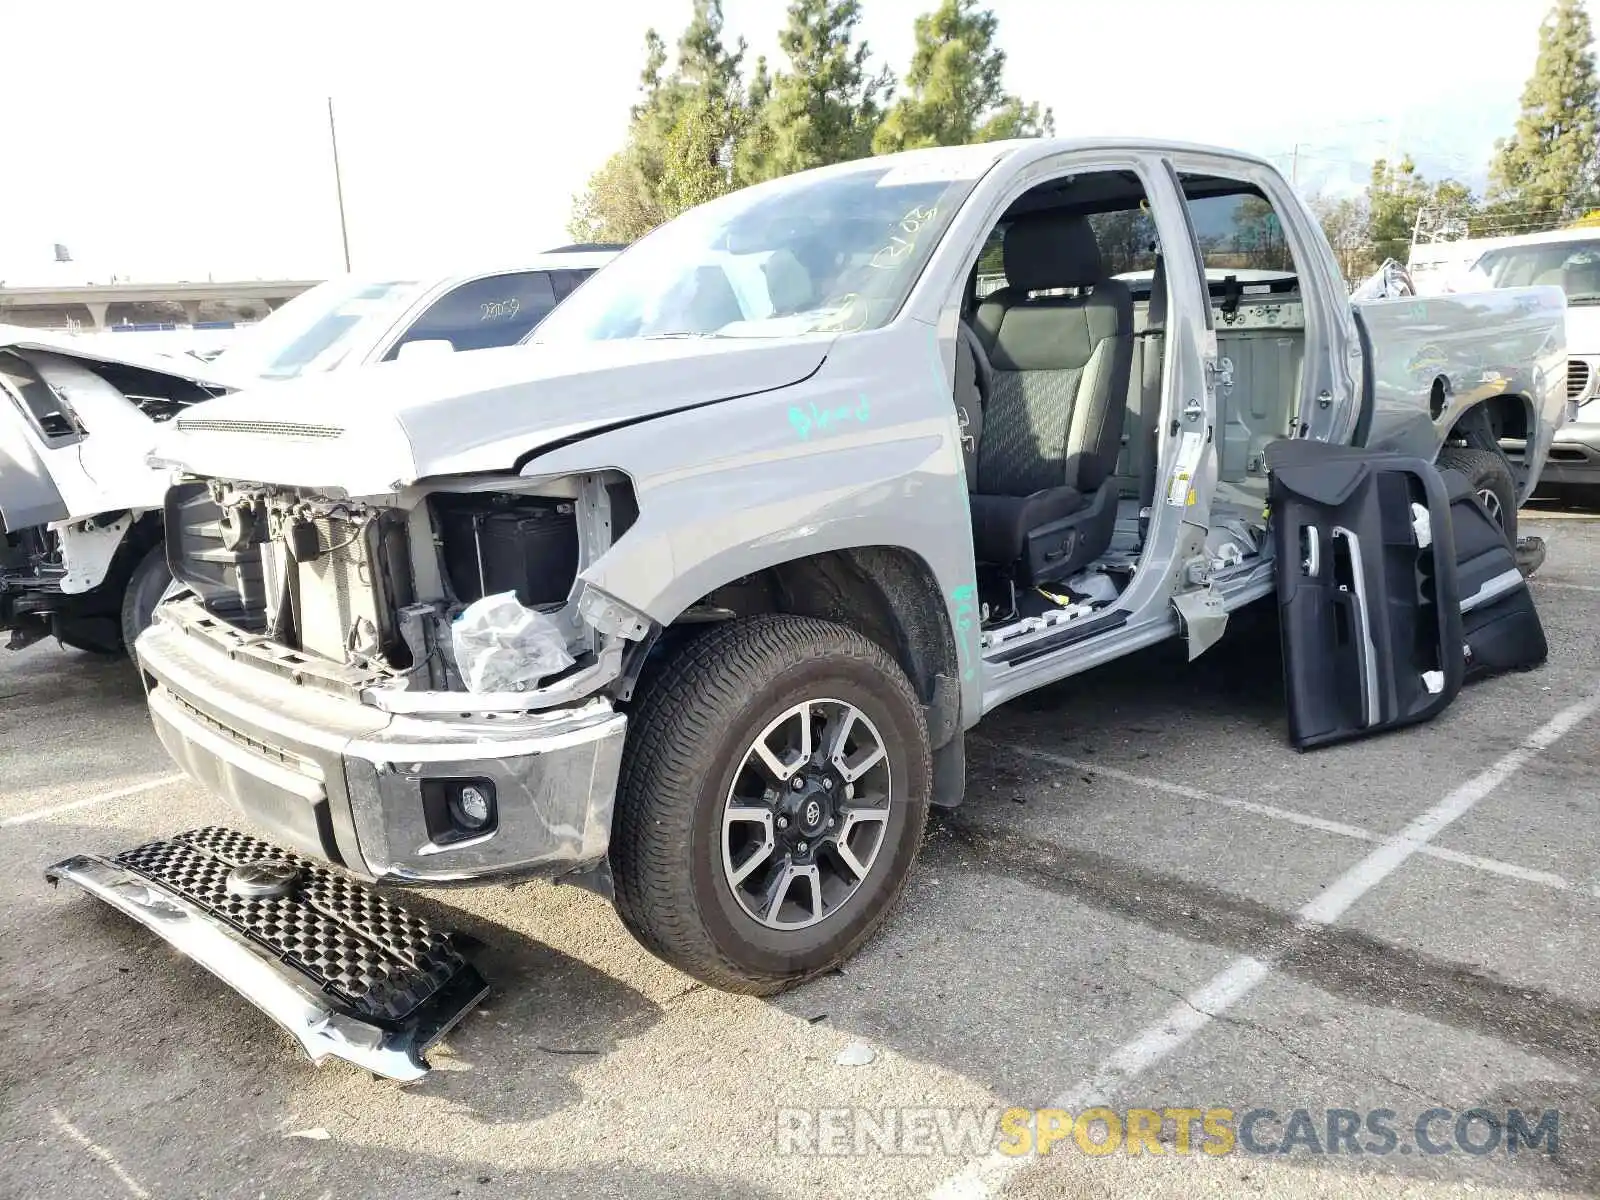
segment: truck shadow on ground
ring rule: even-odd
[[[1269,600],[1259,601],[1231,614],[1225,636],[1191,663],[1184,640],[1173,638],[1117,661],[1013,699],[984,720],[984,731],[1002,731],[1013,714],[1058,712],[1080,724],[1087,716],[1094,725],[1139,733],[1141,724],[1170,711],[1224,710],[1273,730],[1281,741],[1286,725],[1280,636],[1276,605]]]

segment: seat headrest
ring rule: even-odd
[[[1003,262],[1008,286],[1019,291],[1033,291],[1091,285],[1103,279],[1103,263],[1094,233],[1086,217],[1048,213],[1020,216],[1006,227],[1003,245]]]

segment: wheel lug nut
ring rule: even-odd
[[[831,791],[834,787],[834,782],[831,776],[824,779],[824,788]]]
[[[799,853],[803,854],[807,852],[808,848],[808,842],[802,841],[798,843],[796,848]]]
[[[791,786],[792,790],[797,792],[803,790],[805,783],[804,779],[799,775],[792,777]]]
[[[776,820],[776,827],[781,830],[786,830],[789,825],[789,821],[787,817],[783,816],[779,816]]]

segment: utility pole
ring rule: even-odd
[[[1291,160],[1291,188],[1297,188],[1298,164],[1300,148],[1300,144],[1298,142],[1293,145]]]
[[[333,102],[331,95],[327,100],[328,115],[336,188],[345,270],[348,274],[351,270],[351,263],[346,220],[342,189],[342,180],[339,162]]]

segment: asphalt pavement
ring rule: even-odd
[[[1533,587],[1552,650],[1544,668],[1474,684],[1435,723],[1302,755],[1287,746],[1278,653],[1269,623],[1243,622],[1195,664],[1167,646],[1021,699],[984,721],[972,742],[967,804],[933,823],[909,889],[887,926],[844,970],[772,1000],[729,996],[692,983],[639,948],[600,897],[552,884],[414,893],[407,902],[436,923],[474,935],[492,995],[438,1050],[428,1079],[403,1088],[334,1061],[313,1067],[271,1021],[139,927],[73,888],[51,889],[41,869],[73,852],[110,852],[182,829],[231,820],[227,808],[176,774],[150,730],[132,669],[45,644],[0,659],[0,1012],[9,1041],[0,1062],[0,1197],[56,1198],[703,1197],[1418,1196],[1568,1194],[1600,1191],[1600,644],[1600,522],[1564,512],[1524,512],[1524,529],[1549,541]]]

